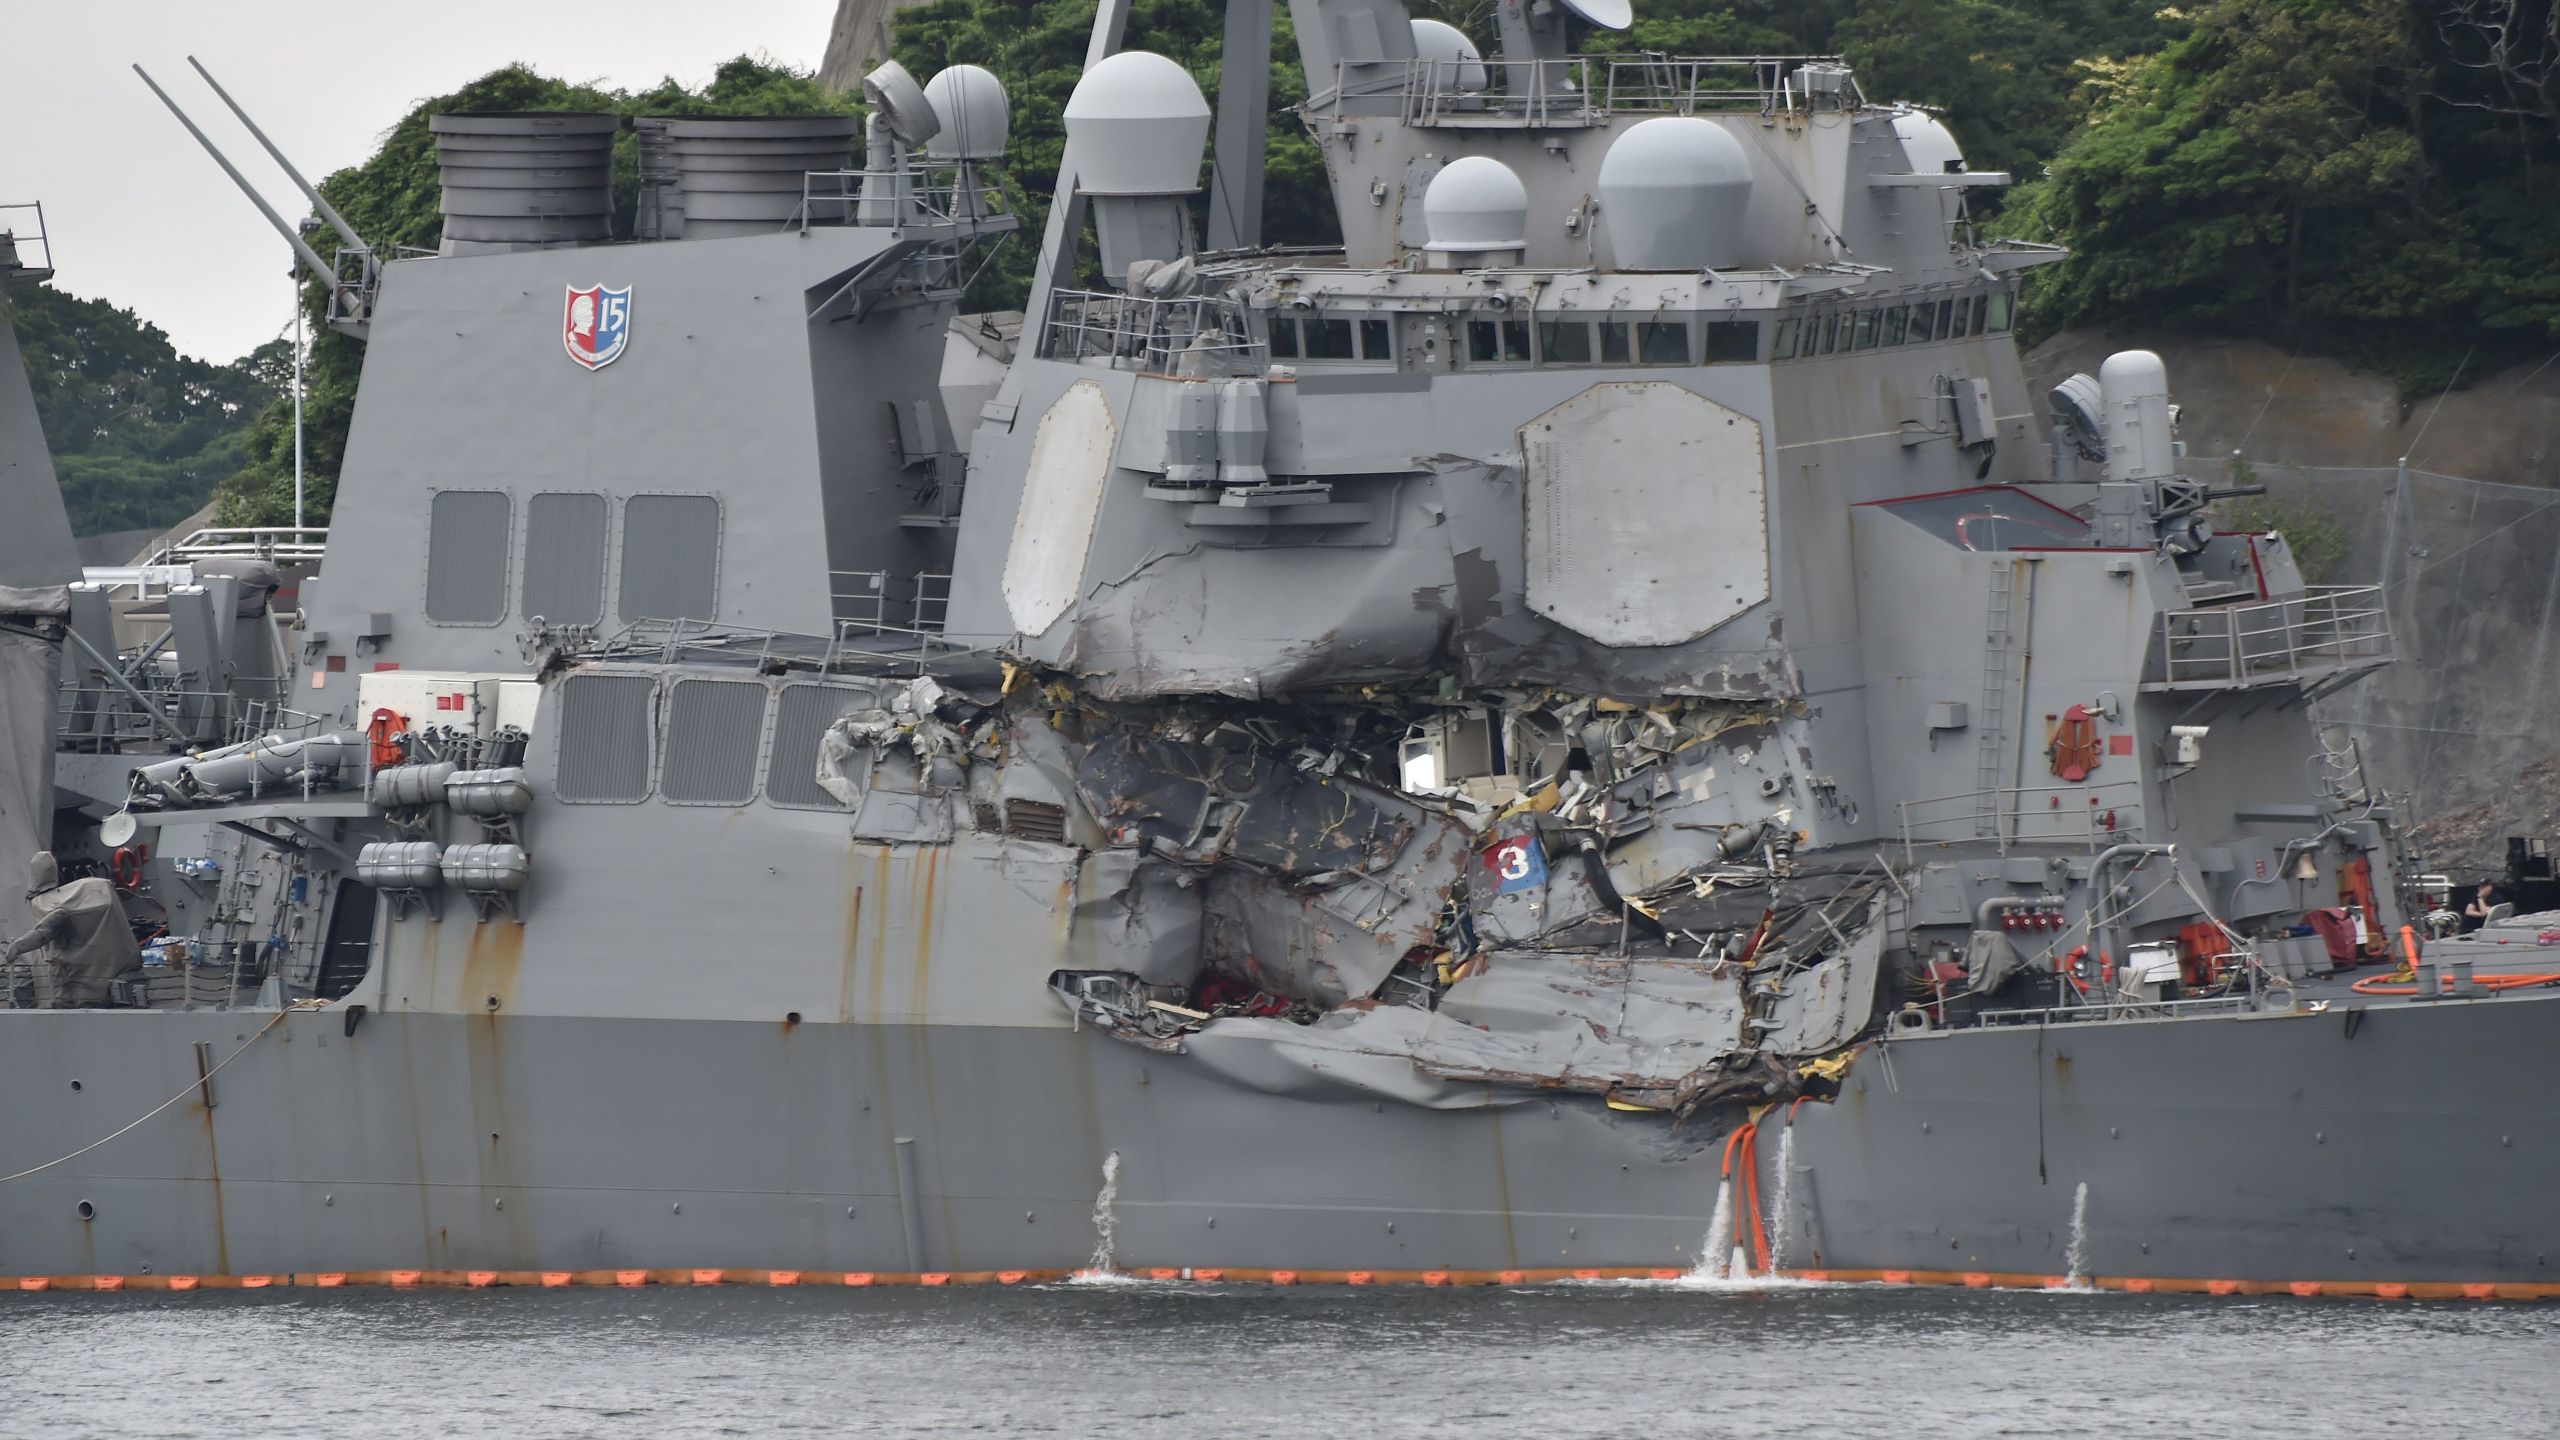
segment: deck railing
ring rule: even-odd
[[[2313,683],[2381,667],[2394,657],[2383,591],[2380,586],[2310,587],[2297,596],[2253,604],[2173,611],[2161,614],[2143,688],[2158,691],[2249,688],[2286,683]]]

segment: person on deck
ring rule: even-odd
[[[2482,882],[2474,898],[2465,905],[2459,933],[2469,934],[2480,930],[2488,920],[2493,909],[2504,901],[2492,883]]]

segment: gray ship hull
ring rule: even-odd
[[[0,1121],[0,1154],[24,1163],[74,1151],[181,1091],[186,1099],[91,1153],[15,1182],[0,1274],[25,1275],[746,1268],[898,1272],[1076,1268],[1093,1256],[1103,1159],[1117,1151],[1116,1260],[1123,1266],[1482,1271],[1692,1267],[1717,1206],[1723,1134],[1577,1099],[1457,1112],[1261,1095],[1093,1033],[1019,1028],[373,1015],[348,1036],[339,1010],[284,1015],[174,1012],[0,1015],[0,1083],[21,1100]],[[2538,1099],[2560,1080],[2560,999],[2510,999],[2343,1014],[2093,1024],[1908,1038],[1858,1056],[1837,1101],[1766,1114],[1755,1146],[1764,1203],[1783,1264],[1833,1270],[2065,1274],[2076,1188],[2087,1183],[2083,1274],[2248,1281],[2531,1282],[2560,1243],[2560,1215],[2529,1200],[2560,1182],[2560,1127]],[[2401,1103],[2415,1079],[2467,1107]],[[197,1089],[197,1045],[215,1062],[249,1047]]]

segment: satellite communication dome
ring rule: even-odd
[[[1961,173],[1965,168],[1961,149],[1950,130],[1933,116],[1918,109],[1898,108],[1891,118],[1896,137],[1902,142],[1911,174]]]
[[[1661,117],[1637,123],[1618,136],[1602,159],[1596,184],[1618,267],[1630,270],[1699,270],[1740,261],[1742,224],[1752,184],[1751,163],[1739,140],[1717,123],[1696,117]]]
[[[1178,62],[1151,52],[1125,51],[1113,54],[1087,70],[1073,90],[1064,111],[1064,122],[1074,154],[1079,189],[1089,195],[1170,195],[1194,191],[1212,113],[1197,83]]]
[[[1423,198],[1427,252],[1516,250],[1526,247],[1528,201],[1524,184],[1508,166],[1488,156],[1465,156],[1445,166],[1430,182]]]
[[[927,146],[927,156],[938,161],[979,161],[1001,159],[1009,136],[1009,99],[997,76],[976,65],[958,64],[940,71],[924,86],[924,95],[942,122],[939,130]]]
[[[1417,58],[1430,64],[1429,76],[1435,87],[1469,93],[1483,92],[1488,86],[1487,72],[1478,49],[1462,30],[1442,21],[1424,18],[1410,20]]]

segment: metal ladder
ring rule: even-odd
[[[2004,750],[2002,721],[2006,708],[2014,581],[2013,561],[1998,556],[1990,561],[1981,700],[1973,721],[1977,737],[1976,834],[1984,838],[1999,835],[1999,769]]]

